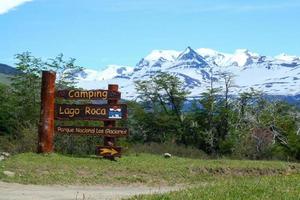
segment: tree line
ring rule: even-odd
[[[224,73],[219,76],[223,87],[215,87],[216,78],[211,78],[210,87],[203,92],[199,94],[199,98],[188,99],[189,92],[182,81],[175,75],[163,72],[159,72],[149,79],[135,82],[138,99],[126,102],[129,108],[129,120],[118,122],[130,129],[130,136],[121,142],[129,144],[146,144],[150,143],[179,145],[198,149],[209,155],[218,156],[230,156],[239,158],[258,159],[267,159],[300,160],[300,141],[299,124],[300,112],[298,108],[282,101],[268,100],[264,94],[253,89],[236,95],[230,95],[234,85],[234,77],[228,73]],[[77,81],[76,74],[82,71],[82,67],[78,66],[73,58],[67,59],[61,54],[54,58],[45,60],[33,56],[28,52],[16,55],[16,68],[21,72],[11,78],[11,86],[0,85],[0,149],[15,152],[36,151],[37,128],[39,119],[41,75],[41,70],[51,70],[57,72],[57,89],[75,88]],[[63,136],[55,136],[55,150],[62,153],[81,154],[89,154],[94,153],[95,145],[101,143],[101,138],[97,137]],[[92,125],[101,126],[103,122],[90,122],[74,121],[72,122],[60,122],[66,125]]]
[[[299,131],[300,123],[300,113],[298,108],[282,101],[276,100],[269,100],[263,93],[250,88],[248,92],[243,92],[237,95],[230,95],[234,85],[234,77],[229,73],[220,74],[223,87],[214,87],[216,79],[211,79],[210,87],[200,94],[200,98],[188,100],[188,91],[178,77],[164,72],[160,72],[148,80],[136,82],[136,89],[139,94],[138,102],[131,102],[132,109],[129,122],[131,129],[130,139],[134,142],[138,141],[144,143],[155,142],[162,143],[169,142],[187,146],[193,146],[211,155],[222,156],[234,156],[239,158],[260,159],[300,159],[300,135]],[[190,105],[188,109],[184,107],[188,101]]]

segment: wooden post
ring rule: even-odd
[[[37,148],[38,153],[49,153],[53,152],[53,148],[54,126],[54,114],[55,92],[55,80],[56,76],[55,72],[45,71],[43,71],[42,74],[41,98],[41,105],[40,118],[38,134],[38,150]]]
[[[115,137],[104,137],[104,146],[112,146],[110,147],[116,146],[115,143]],[[116,127],[116,120],[111,120],[109,121],[104,121],[104,127]],[[113,91],[118,91],[118,85],[114,84],[109,84],[108,86],[108,90]],[[113,105],[118,103],[118,100],[108,100],[108,105]],[[114,160],[114,156],[106,156],[103,158],[105,158],[109,159]]]

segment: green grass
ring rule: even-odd
[[[57,154],[46,155],[42,155],[31,153],[26,153],[13,156],[7,160],[0,162],[0,181],[23,183],[28,184],[90,184],[108,184],[112,185],[131,184],[156,185],[193,184],[199,184],[199,182],[210,182],[220,178],[225,179],[234,177],[268,175],[278,175],[299,174],[300,170],[300,164],[276,161],[263,161],[229,160],[209,160],[193,159],[174,157],[166,159],[158,155],[144,154],[124,156],[116,162],[103,159],[87,157],[74,157]],[[3,175],[4,170],[12,171],[16,174],[13,178]]]
[[[158,195],[149,195],[137,196],[130,199],[133,200],[137,199],[142,200],[183,200],[181,199],[190,200],[194,200],[198,199],[205,200],[210,200],[215,199],[222,200],[226,200],[230,199],[235,200],[248,200],[252,199],[261,200],[259,199],[268,200],[286,199],[293,200],[300,200],[300,174],[295,174],[293,175],[268,176],[254,177],[219,177],[218,179],[207,182],[204,184],[192,188],[170,193]]]

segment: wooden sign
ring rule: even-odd
[[[114,100],[119,100],[121,96],[121,93],[117,91],[105,90],[61,90],[56,92],[56,97],[59,98],[78,100],[78,99],[85,100],[109,100],[107,99]]]
[[[61,134],[69,134],[84,135],[97,136],[114,137],[118,137],[127,136],[128,134],[128,129],[126,128],[106,127],[93,127],[73,126],[56,126],[55,131],[56,133]]]
[[[96,155],[99,155],[105,157],[120,157],[121,155],[121,147],[104,146],[98,146],[96,149]]]
[[[56,105],[55,106],[55,118],[60,120],[69,119],[90,120],[100,120],[104,121],[115,120],[126,119],[127,117],[127,105],[125,104],[108,105],[106,104],[103,105],[91,104],[78,105],[74,104],[58,104]]]
[[[103,142],[104,142],[103,146],[98,146],[95,153],[113,161],[115,157],[121,157],[121,147],[116,147],[116,137],[128,136],[128,128],[116,128],[116,120],[127,118],[127,104],[118,104],[121,94],[118,90],[118,85],[114,84],[108,84],[108,90],[77,90],[79,89],[62,90],[55,92],[55,80],[56,76],[55,72],[43,71],[42,76],[41,99],[41,105],[39,126],[38,139],[38,153],[49,153],[53,152],[54,132],[58,134],[96,135],[104,136]],[[71,120],[75,119],[82,120],[97,120],[104,121],[104,127],[90,127],[68,126],[60,126],[54,127],[54,119],[63,120]],[[80,100],[107,100],[107,104],[78,104],[59,104],[55,105],[55,98],[62,98],[70,100],[77,100],[76,103]]]

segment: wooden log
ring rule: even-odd
[[[41,102],[40,119],[38,133],[38,145],[37,152],[40,153],[49,153],[53,152],[53,148],[54,126],[54,115],[55,93],[55,82],[56,76],[55,72],[45,71],[43,71],[42,74],[41,98]]]

